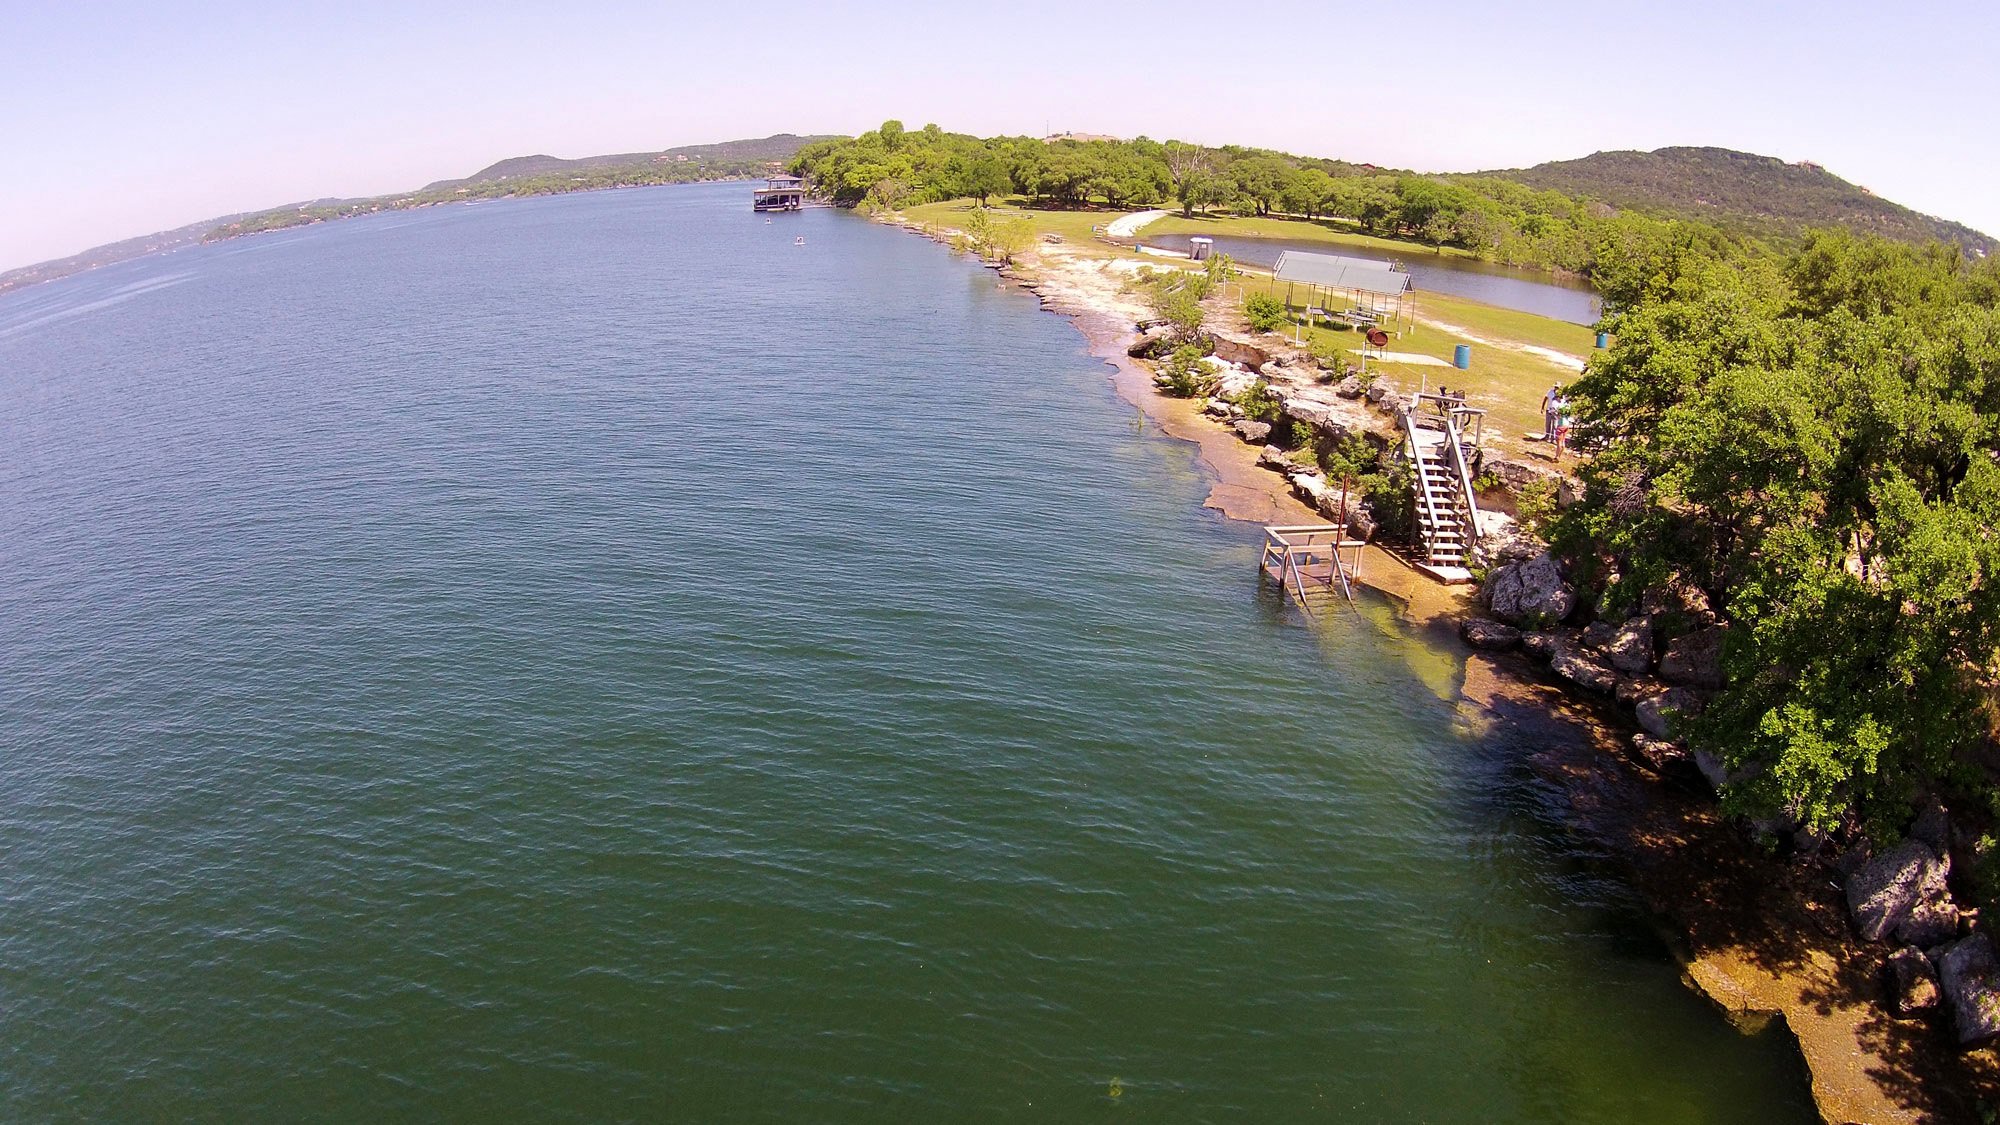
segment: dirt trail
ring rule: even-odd
[[[1528,354],[1570,371],[1580,373],[1586,367],[1586,360],[1582,357],[1542,346],[1488,338],[1460,326],[1419,314],[1416,318],[1419,323],[1475,344]]]

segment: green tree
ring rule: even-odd
[[[996,154],[982,153],[970,162],[963,184],[964,194],[975,197],[983,209],[986,205],[990,196],[1008,191],[1011,186],[1011,180],[1006,165]]]
[[[1606,323],[1619,340],[1572,388],[1585,437],[1606,445],[1584,470],[1585,498],[1556,517],[1550,532],[1585,575],[1617,575],[1605,597],[1631,605],[1643,589],[1696,588],[1726,626],[1725,689],[1686,730],[1737,771],[1726,798],[1739,812],[1788,815],[1827,830],[1853,809],[1884,830],[1895,826],[1922,785],[1984,785],[1971,766],[1987,734],[1978,704],[2000,676],[2000,516],[2000,317],[1986,279],[1991,269],[1952,254],[1823,235],[1791,260],[1783,274],[1679,236],[1651,242]]]

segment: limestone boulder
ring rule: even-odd
[[[1695,750],[1692,754],[1692,759],[1698,771],[1711,787],[1719,791],[1733,779],[1731,773],[1718,757],[1708,750]]]
[[[1363,396],[1366,390],[1366,386],[1358,376],[1349,374],[1333,385],[1334,393],[1345,399],[1357,399]]]
[[[1258,456],[1257,463],[1260,467],[1283,474],[1297,467],[1290,459],[1285,450],[1275,445],[1266,445]]]
[[[1638,701],[1634,706],[1634,717],[1640,728],[1657,737],[1672,737],[1674,733],[1672,728],[1677,717],[1695,714],[1701,709],[1697,697],[1685,688],[1673,687]]]
[[[1492,475],[1508,490],[1517,494],[1530,485],[1544,481],[1553,483],[1561,479],[1560,473],[1548,467],[1522,460],[1503,458],[1485,460],[1482,469],[1483,473]]]
[[[1550,554],[1544,552],[1524,562],[1507,564],[1493,571],[1486,585],[1487,601],[1493,616],[1508,623],[1518,625],[1553,625],[1566,618],[1575,606],[1576,593],[1565,581],[1560,567]]]
[[[1631,740],[1634,752],[1638,760],[1659,774],[1689,761],[1689,757],[1685,748],[1681,744],[1642,732],[1633,735]]]
[[[1934,1009],[1940,1000],[1940,989],[1935,967],[1919,947],[1909,946],[1897,951],[1887,962],[1890,1002],[1899,1015],[1909,1016]]]
[[[1318,509],[1331,488],[1324,475],[1308,472],[1299,472],[1291,475],[1289,479],[1294,495],[1307,505]],[[1337,503],[1338,491],[1333,489],[1333,502]]]
[[[1677,684],[1713,689],[1723,687],[1721,659],[1726,629],[1716,625],[1677,637],[1669,643],[1660,663],[1661,678]]]
[[[1864,863],[1847,881],[1846,896],[1858,934],[1865,940],[1878,941],[1896,931],[1920,902],[1944,896],[1948,864],[1921,841],[1907,840]]]
[[[1666,688],[1658,681],[1650,677],[1639,676],[1621,679],[1615,693],[1616,700],[1623,705],[1636,707],[1638,703],[1661,693]]]
[[[1919,900],[1896,926],[1892,935],[1896,941],[1924,948],[1934,947],[1957,937],[1960,929],[1960,912],[1948,895],[1937,895]]]
[[[1233,429],[1242,440],[1250,444],[1261,444],[1267,440],[1273,427],[1267,423],[1245,419],[1235,423]]]
[[[1474,648],[1489,651],[1503,651],[1518,647],[1522,638],[1521,630],[1490,618],[1472,617],[1461,622],[1460,632],[1464,640]]]
[[[1550,668],[1557,676],[1585,690],[1609,696],[1614,690],[1617,682],[1617,674],[1582,648],[1568,645],[1558,645],[1550,656]]]
[[[1385,378],[1377,377],[1368,382],[1363,393],[1366,399],[1371,403],[1379,404],[1395,394],[1394,384]]]
[[[1555,633],[1544,631],[1522,631],[1520,643],[1523,650],[1538,659],[1547,660],[1551,659],[1560,645],[1560,640]]]
[[[1641,618],[1634,618],[1617,627],[1602,649],[1609,664],[1615,669],[1629,675],[1640,675],[1648,671],[1653,661],[1654,635],[1651,623]]]
[[[1581,636],[1581,643],[1586,647],[1601,654],[1609,643],[1616,630],[1616,624],[1603,620],[1596,620],[1589,623],[1583,630]]]
[[[1949,849],[1951,832],[1949,813],[1936,797],[1932,796],[1927,801],[1910,829],[1910,836],[1925,843],[1942,856]]]
[[[1938,953],[1937,964],[1940,990],[1945,1004],[1952,1016],[1959,1043],[1964,1046],[1983,1044],[2000,1037],[2000,980],[2000,967],[1990,938],[1985,933],[1977,933],[1946,946]]]
[[[1203,409],[1204,414],[1219,419],[1231,417],[1232,404],[1216,399],[1211,399]]]

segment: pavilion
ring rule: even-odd
[[[1343,321],[1358,327],[1375,327],[1383,321],[1405,320],[1406,325],[1414,322],[1415,291],[1411,276],[1391,263],[1356,257],[1288,250],[1279,255],[1273,277],[1287,283],[1286,304],[1292,307],[1297,286],[1307,287],[1306,315]],[[1339,296],[1339,307],[1329,307],[1328,297]]]

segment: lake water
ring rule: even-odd
[[[1323,242],[1213,235],[1215,249],[1244,264],[1267,270],[1274,268],[1280,253],[1289,250],[1398,262],[1406,269],[1419,293],[1418,308],[1424,291],[1437,292],[1586,326],[1595,324],[1602,316],[1602,301],[1586,283],[1491,263],[1436,254],[1413,245],[1408,254],[1395,255],[1349,246],[1334,246]],[[1189,235],[1142,235],[1143,244],[1188,252]]]
[[[0,298],[0,974],[0,1116],[8,1120],[663,1118],[696,1121],[1156,1121],[1803,1122],[1812,1118],[1801,1067],[1782,1039],[1741,1037],[1690,991],[1619,883],[1568,845],[1515,746],[1469,740],[1452,723],[1453,660],[1419,647],[1379,606],[1310,625],[1255,574],[1256,531],[1204,512],[1199,463],[1118,399],[1070,325],[928,242],[833,211],[755,217],[740,184],[577,195],[389,215],[246,239],[121,265]]]

